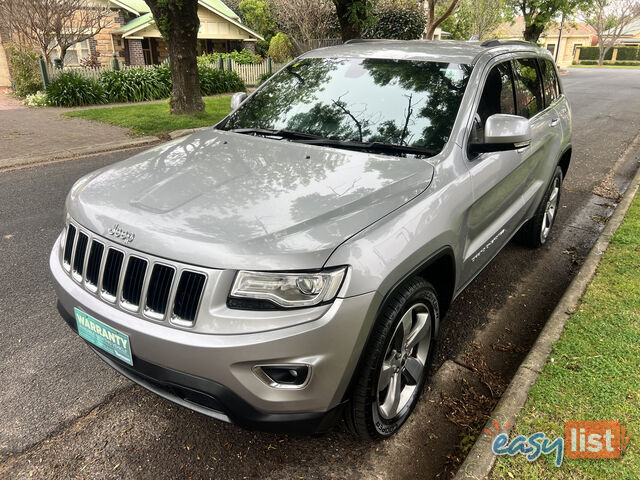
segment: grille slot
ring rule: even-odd
[[[173,320],[183,321],[191,323],[195,320],[206,277],[202,274],[188,271],[184,271],[180,278],[176,293],[173,311],[174,316]]]
[[[145,313],[150,316],[157,319],[163,318],[166,311],[175,271],[172,267],[160,264],[156,264],[153,269],[148,288]]]
[[[114,301],[116,296],[122,265],[124,258],[124,254],[117,250],[109,249],[106,261],[103,275],[102,286],[103,295],[110,301]]]
[[[127,267],[123,284],[122,293],[123,306],[128,307],[128,306],[137,308],[139,306],[147,267],[147,261],[137,257],[131,256],[128,261]]]
[[[71,264],[72,252],[76,234],[76,228],[70,224],[68,228],[63,259],[65,265],[69,268]]]
[[[98,241],[93,241],[90,249],[85,278],[87,284],[93,287],[94,291],[97,288],[101,264],[104,251],[104,245]]]
[[[77,277],[82,278],[84,271],[84,264],[88,242],[88,236],[81,232],[78,235],[78,239],[76,243],[73,265],[73,270]]]

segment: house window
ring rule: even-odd
[[[555,44],[551,43],[548,43],[546,47],[549,52],[553,55],[554,55],[555,51]]]
[[[65,66],[70,66],[79,65],[81,60],[89,56],[90,54],[89,39],[84,41],[75,43],[68,49],[65,56],[64,61]],[[59,59],[60,56],[60,48],[56,47],[55,51]]]
[[[576,48],[582,46],[582,43],[575,43],[573,46],[573,53],[572,57],[575,57],[576,52]]]

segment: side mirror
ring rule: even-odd
[[[246,92],[237,92],[232,95],[230,102],[231,110],[232,111],[236,110],[239,106],[248,96]]]
[[[505,114],[494,114],[487,119],[484,130],[484,143],[473,143],[470,147],[473,152],[494,152],[512,150],[528,146],[531,142],[531,132],[529,120],[520,116]]]

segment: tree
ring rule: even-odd
[[[54,18],[56,9],[62,3],[55,0],[0,0],[0,29],[9,32],[10,37],[18,44],[30,46],[40,51],[47,61],[50,61],[51,53],[56,48],[54,26],[52,20]]]
[[[490,36],[497,26],[507,18],[513,18],[513,8],[505,4],[505,0],[461,0],[455,13],[439,24],[442,29],[448,31],[451,39],[462,40],[468,40],[472,38],[483,40]]]
[[[52,19],[55,40],[60,50],[60,58],[63,63],[68,49],[75,44],[89,39],[111,24],[112,18],[112,11],[107,7],[101,7],[91,0],[66,0],[57,2],[58,7]]]
[[[170,103],[171,114],[193,114],[204,111],[205,106],[201,96],[197,63],[197,37],[200,24],[198,13],[198,0],[145,0],[152,13],[158,28],[168,44],[169,55],[173,87]]]
[[[334,5],[331,0],[270,0],[277,26],[291,38],[294,44],[305,44],[309,49],[313,48],[312,39],[318,39],[329,38],[337,35],[340,29]]]
[[[427,11],[427,25],[425,35],[426,39],[432,40],[436,29],[439,25],[453,13],[458,5],[459,0],[425,0],[425,7]]]
[[[523,34],[525,40],[537,43],[541,35],[552,20],[560,15],[570,17],[576,9],[587,9],[588,5],[592,4],[594,0],[509,0],[513,7],[520,11],[524,17],[525,27]]]
[[[372,5],[370,1],[366,0],[332,0],[335,6],[341,32],[341,36],[343,41],[362,37],[362,30],[372,19],[371,10],[372,12]]]
[[[240,12],[241,12],[247,26],[264,36],[275,31],[276,25],[269,5],[267,2],[260,0],[242,0],[239,5]]]
[[[0,0],[0,21],[2,26],[18,43],[36,48],[40,51],[48,62],[54,50],[59,46],[62,61],[68,49],[75,44],[86,40],[100,31],[109,24],[112,14],[108,7],[98,6],[90,0]]]
[[[423,5],[414,0],[379,0],[375,5],[373,9],[373,13],[378,22],[373,23],[365,28],[363,33],[366,38],[387,38],[405,40],[420,39],[425,29],[426,21]]]
[[[595,0],[591,9],[586,11],[583,16],[585,22],[594,28],[598,37],[599,55],[598,64],[603,66],[605,56],[620,38],[626,26],[635,18],[640,14],[640,3],[636,0]]]

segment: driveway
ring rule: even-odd
[[[319,478],[448,478],[530,347],[612,211],[615,202],[592,193],[624,189],[638,165],[638,152],[630,152],[625,162],[616,162],[640,131],[640,70],[572,70],[562,78],[574,114],[574,156],[566,182],[558,221],[549,243],[536,252],[510,244],[453,304],[444,321],[435,358],[434,376],[414,415],[401,432],[386,443],[359,442],[350,437],[339,424],[334,432],[316,438],[251,432],[204,417],[163,400],[135,386],[106,367],[59,318],[47,269],[48,252],[62,226],[62,207],[67,190],[80,175],[128,156],[127,152],[83,158],[62,163],[0,174],[0,384],[0,478],[25,478],[36,475],[47,478]]]

